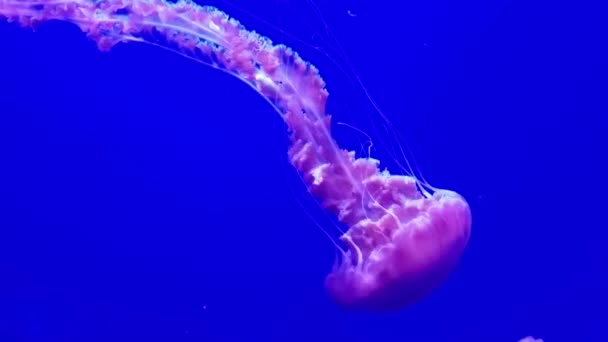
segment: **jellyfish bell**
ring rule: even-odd
[[[384,215],[375,220],[367,218],[354,225],[340,238],[348,248],[325,279],[325,286],[330,297],[340,306],[347,309],[380,311],[401,309],[417,301],[441,284],[457,264],[469,239],[471,230],[471,215],[469,206],[463,197],[452,191],[438,189],[430,198],[422,195],[416,198],[402,200],[400,205],[390,206]]]

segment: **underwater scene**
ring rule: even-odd
[[[2,169],[0,223],[0,341],[379,341],[504,342],[608,341],[608,297],[604,177],[606,96],[603,51],[606,41],[599,28],[607,18],[597,4],[511,1],[398,1],[394,2],[303,0],[218,1],[168,0],[0,0],[0,137]]]

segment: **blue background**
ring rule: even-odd
[[[457,270],[442,287],[419,303],[395,314],[344,313],[326,298],[322,282],[334,259],[333,247],[309,218],[307,212],[331,231],[332,224],[307,195],[286,158],[287,140],[281,120],[262,98],[236,78],[146,45],[120,44],[110,53],[101,53],[72,24],[46,23],[35,33],[4,22],[0,24],[0,173],[0,341],[297,341],[514,341],[529,334],[551,341],[608,341],[606,304],[606,196],[603,190],[605,82],[599,67],[604,65],[605,35],[600,31],[604,11],[579,1],[576,6],[552,2],[504,1],[317,1],[322,21],[306,0],[289,0],[290,8],[277,1],[242,1],[235,8],[221,1],[212,2],[251,28],[289,45],[320,69],[331,94],[328,109],[337,121],[350,122],[371,135],[378,117],[361,91],[339,68],[350,66],[342,59],[335,63],[311,44],[337,55],[323,27],[328,24],[369,91],[407,141],[426,179],[435,186],[457,190],[469,200],[474,216],[472,239]],[[359,150],[359,135],[343,126],[333,127],[341,145]],[[396,171],[381,146],[371,152]],[[262,19],[285,31],[281,32],[262,23]]]

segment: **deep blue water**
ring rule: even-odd
[[[372,96],[408,142],[426,179],[434,185],[458,191],[470,201],[474,221],[471,241],[457,269],[443,286],[415,305],[393,314],[346,313],[333,305],[323,291],[323,279],[334,259],[333,247],[308,218],[307,212],[329,229],[332,224],[309,199],[286,158],[286,135],[280,118],[264,100],[237,79],[175,55],[143,45],[119,45],[111,53],[101,53],[72,25],[54,22],[43,25],[36,33],[0,22],[0,169],[0,341],[429,341],[515,341],[529,334],[550,341],[607,341],[606,222],[602,218],[607,199],[602,184],[604,158],[605,78],[600,77],[606,41],[600,30],[606,13],[592,5],[518,1],[413,2],[317,1],[321,22],[306,0],[289,0],[292,10],[272,0],[242,1],[236,5],[260,17],[255,19],[221,1],[211,2],[253,29],[291,47],[320,69],[330,92],[329,109],[336,121],[353,122],[362,130],[371,132],[370,120],[379,120],[366,98],[338,68],[349,65],[342,59],[335,65],[327,56],[263,24],[261,18],[306,42],[330,50],[323,24],[328,24]],[[356,134],[343,126],[333,127],[340,144],[358,149]],[[384,156],[380,146],[371,154]]]

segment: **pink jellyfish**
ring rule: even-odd
[[[527,336],[519,340],[518,342],[545,342],[541,339],[535,339],[535,338],[531,336]]]
[[[328,293],[337,304],[348,309],[378,310],[399,309],[415,301],[439,285],[456,265],[469,239],[471,226],[471,214],[467,202],[455,192],[433,188],[411,176],[394,175],[379,169],[377,159],[357,158],[354,153],[339,148],[331,135],[330,118],[324,111],[328,94],[316,68],[305,62],[293,51],[245,29],[235,20],[215,8],[201,7],[190,1],[179,1],[174,4],[159,0],[0,0],[0,15],[25,27],[33,27],[47,20],[60,20],[74,23],[105,52],[120,42],[142,42],[163,48],[232,74],[248,84],[266,99],[280,115],[290,132],[291,146],[288,153],[290,161],[300,174],[311,192],[325,209],[334,214],[348,229],[340,238],[346,247],[325,282]]]

